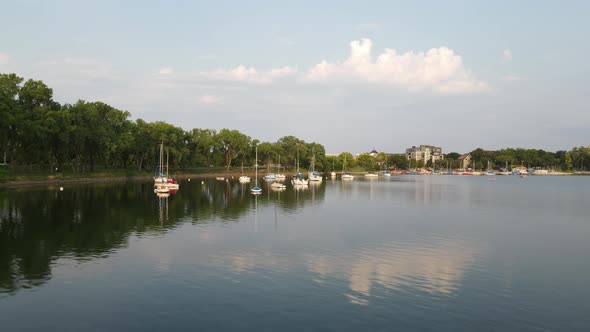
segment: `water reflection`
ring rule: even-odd
[[[320,185],[311,190],[294,190],[290,187],[278,195],[269,195],[267,199],[260,200],[249,194],[249,185],[241,184],[237,181],[218,181],[214,179],[181,183],[183,190],[171,195],[166,193],[155,195],[151,183],[71,184],[61,193],[57,187],[41,188],[22,188],[0,189],[0,293],[10,293],[22,288],[36,287],[51,278],[51,270],[56,260],[62,257],[70,257],[76,260],[87,260],[105,257],[119,248],[126,246],[129,236],[136,235],[141,237],[166,232],[184,223],[205,223],[245,221],[244,216],[249,214],[253,206],[255,212],[259,205],[266,206],[277,203],[276,208],[286,213],[301,211],[305,205],[322,201],[326,189]],[[273,193],[268,182],[263,192]]]
[[[349,291],[346,295],[352,303],[364,305],[369,304],[372,294],[372,290],[380,287],[387,290],[394,290],[403,291],[408,288],[433,294],[442,295],[449,295],[459,288],[465,272],[474,259],[476,249],[460,241],[429,239],[428,244],[410,243],[392,243],[376,248],[365,248],[357,251],[344,254],[328,256],[324,255],[313,255],[307,258],[309,270],[317,274],[315,281],[321,283],[340,275],[345,276],[349,282]]]

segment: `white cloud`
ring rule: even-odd
[[[284,77],[295,74],[296,70],[288,66],[280,68],[277,68],[266,71],[259,71],[253,67],[247,67],[243,65],[239,65],[238,67],[227,70],[219,70],[201,73],[201,75],[208,78],[220,80],[235,81],[263,84],[267,84],[271,83],[275,80]]]
[[[0,52],[0,65],[8,64],[10,62],[11,58],[8,54]]]
[[[470,93],[483,91],[488,88],[487,84],[476,80],[471,74],[469,70],[464,67],[461,56],[457,55],[453,50],[446,47],[433,48],[425,52],[407,52],[399,55],[395,49],[387,49],[373,61],[372,56],[372,43],[370,39],[359,40],[350,42],[351,52],[349,58],[343,61],[329,62],[325,60],[311,68],[305,77],[306,81],[340,81],[365,82],[398,86],[413,90],[431,89],[436,92],[446,94]]]
[[[295,69],[291,67],[285,66],[286,67],[271,69],[268,73],[268,75],[273,78],[278,78],[292,75],[296,73],[297,72]]]
[[[160,69],[159,72],[160,75],[170,75],[174,73],[174,72],[173,68],[169,67],[164,67]]]
[[[213,95],[204,95],[199,98],[199,103],[204,104],[215,104],[220,102],[221,100],[222,99],[218,97]]]
[[[511,61],[513,58],[513,57],[512,53],[510,49],[505,49],[502,56],[504,61],[507,62]]]

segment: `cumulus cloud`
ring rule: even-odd
[[[504,61],[507,62],[511,61],[513,58],[513,57],[512,53],[510,49],[505,49],[502,56]]]
[[[170,75],[174,73],[174,72],[173,68],[169,67],[164,67],[160,69],[159,72],[160,75]]]
[[[271,83],[275,80],[284,77],[295,74],[296,70],[288,66],[280,68],[277,68],[266,71],[259,71],[253,67],[247,67],[243,65],[240,65],[235,68],[227,70],[219,70],[200,73],[205,77],[213,79],[231,81],[245,82],[263,84]]]
[[[220,102],[221,100],[222,99],[218,97],[213,95],[204,95],[199,98],[199,103],[204,104],[215,104]]]
[[[487,84],[476,80],[464,65],[461,57],[448,47],[433,48],[425,52],[408,52],[401,54],[394,49],[387,49],[373,61],[372,54],[372,43],[370,39],[354,40],[350,43],[351,51],[349,58],[343,61],[329,62],[325,60],[314,66],[309,70],[305,77],[305,81],[339,81],[366,82],[380,84],[385,84],[404,87],[411,90],[430,89],[437,92],[447,94],[480,92],[488,88]]]

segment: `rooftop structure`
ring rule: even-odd
[[[444,160],[444,156],[441,149],[443,148],[429,145],[421,145],[419,146],[414,146],[406,149],[406,157],[409,159],[422,160],[426,163],[429,159],[433,162],[440,160]]]

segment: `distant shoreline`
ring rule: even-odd
[[[103,183],[114,182],[137,181],[154,179],[152,175],[137,175],[135,176],[108,176],[86,177],[82,176],[78,177],[54,178],[40,179],[32,180],[34,179],[12,180],[4,182],[0,182],[0,188],[24,186],[51,185],[85,183]],[[242,173],[239,171],[224,171],[222,172],[217,171],[208,173],[183,173],[173,174],[172,178],[176,179],[205,178],[205,179],[218,177],[231,178],[238,178]],[[530,175],[535,177],[538,176],[546,177],[557,176],[590,176],[590,172],[576,172],[568,173],[564,172],[553,174],[544,174]],[[361,171],[349,172],[356,176],[361,176],[367,172]],[[254,172],[244,172],[243,174],[252,177],[256,176]],[[285,172],[284,174],[288,177],[295,175],[295,172]],[[259,176],[261,179],[267,172],[259,172]],[[325,177],[330,175],[330,172],[321,173]],[[510,175],[496,175],[499,176],[512,176]],[[428,175],[415,175],[418,176],[430,176]],[[342,172],[336,172],[339,176]],[[450,176],[448,175],[436,175],[439,176]],[[456,174],[454,176],[463,176]],[[393,174],[398,176],[401,174]]]

